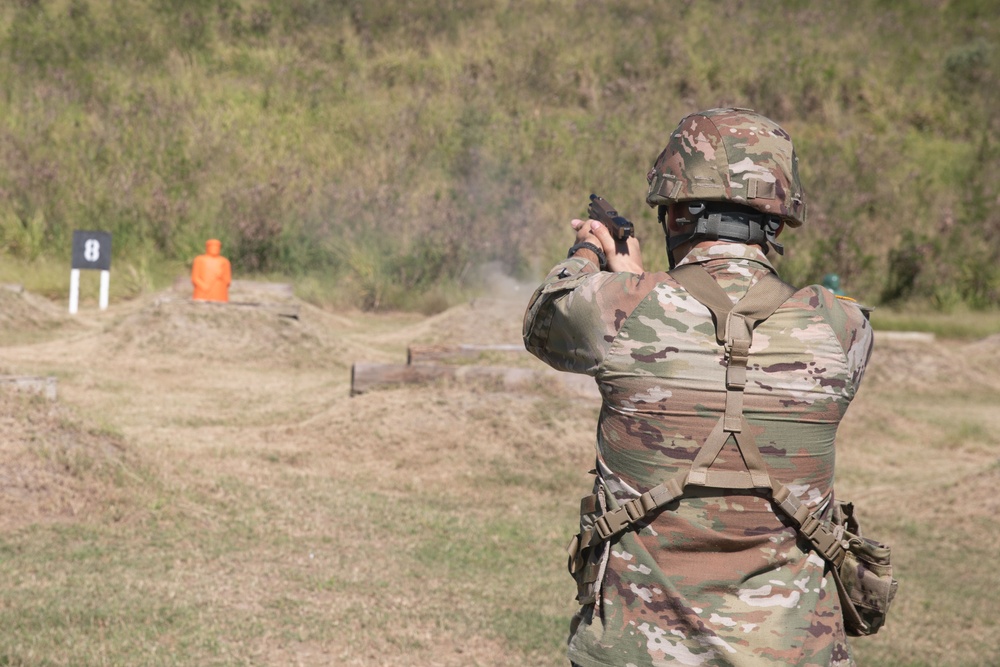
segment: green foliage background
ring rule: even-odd
[[[846,0],[834,3],[782,0],[765,4],[726,0],[506,0],[414,0],[385,2],[326,0],[22,0],[0,4],[0,246],[7,256],[29,262],[68,258],[72,229],[102,228],[114,233],[116,260],[140,267],[193,258],[209,236],[220,237],[238,272],[268,272],[338,284],[341,296],[367,308],[420,306],[430,296],[475,283],[481,263],[492,262],[518,277],[534,279],[562,254],[569,240],[568,219],[584,213],[587,193],[600,192],[637,223],[649,265],[665,265],[654,216],[644,203],[646,171],[680,117],[695,109],[726,105],[751,107],[779,121],[796,140],[810,207],[810,224],[788,239],[783,275],[802,284],[837,271],[849,292],[874,303],[927,301],[944,310],[961,303],[979,308],[1000,305],[1000,23],[993,0]]]

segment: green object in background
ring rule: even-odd
[[[822,286],[832,291],[835,295],[844,296],[845,292],[840,289],[840,279],[838,274],[831,273],[825,275],[822,282]]]

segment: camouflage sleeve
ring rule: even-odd
[[[846,350],[851,377],[856,391],[860,387],[872,352],[874,340],[873,330],[868,319],[857,304],[839,301],[848,315],[849,329],[851,333]]]
[[[627,317],[650,291],[655,283],[648,274],[599,272],[593,262],[575,256],[557,264],[531,298],[524,318],[523,337],[526,349],[557,370],[594,375]]]
[[[831,324],[845,353],[854,393],[860,386],[871,355],[874,340],[872,327],[859,305],[852,300],[836,298],[830,290],[816,286],[823,304],[829,315]]]

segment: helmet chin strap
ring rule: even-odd
[[[667,206],[663,205],[658,206],[658,220],[663,228],[666,239],[666,248],[670,269],[675,268],[676,262],[673,255],[673,250],[689,241],[716,240],[728,240],[749,245],[760,245],[766,256],[770,246],[779,254],[783,255],[783,245],[777,242],[777,233],[781,225],[780,218],[772,215],[754,214],[730,210],[726,203],[711,203],[695,202],[687,204],[690,218],[676,218],[675,223],[683,229],[690,227],[690,231],[672,236],[669,235],[666,217]]]

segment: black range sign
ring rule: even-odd
[[[112,237],[111,232],[74,230],[73,235],[72,258],[72,269],[83,269],[110,270]]]

